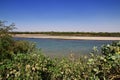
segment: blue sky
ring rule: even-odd
[[[13,22],[15,23],[17,28],[19,28],[15,31],[73,31],[92,32],[120,32],[120,0],[0,0],[0,20],[4,20],[9,22],[6,24],[9,24]]]

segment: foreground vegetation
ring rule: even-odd
[[[97,54],[97,50],[95,47],[94,50],[90,55],[91,56],[78,57],[80,58],[75,59],[73,55],[69,55],[71,56],[68,58],[56,58],[52,59],[48,57],[43,55],[40,51],[40,50],[36,48],[34,44],[26,41],[15,41],[11,36],[9,33],[9,31],[13,29],[13,25],[9,26],[5,26],[3,22],[1,22],[0,25],[0,68],[0,80],[120,80],[120,42],[114,42],[110,44],[102,46],[101,50],[101,55],[99,55]]]
[[[95,37],[120,37],[120,33],[118,32],[110,32],[112,33],[108,32],[12,32],[12,34],[42,34],[56,36],[83,36],[92,37],[90,36]]]

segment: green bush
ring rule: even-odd
[[[118,42],[113,42],[112,44],[104,45],[102,46],[102,50],[101,50],[103,55],[109,55],[120,54],[120,41]]]
[[[74,59],[70,57],[68,60],[68,58],[64,58],[58,59],[59,58],[50,59],[49,57],[45,57],[45,56],[38,52],[39,53],[23,54],[17,54],[15,55],[13,60],[6,59],[1,62],[0,65],[0,78],[6,80],[6,79],[19,80],[19,79],[21,80],[25,79],[26,80],[119,80],[120,78],[120,55],[118,55],[118,54],[106,57],[107,56],[98,56],[92,55],[89,57],[83,57],[78,59]]]
[[[19,40],[21,41],[15,41],[14,44],[14,49],[13,50],[15,54],[20,53],[24,53],[24,54],[33,52],[34,50],[35,52],[36,47],[34,43],[26,41],[25,41]]]
[[[8,26],[7,27],[3,21],[0,21],[0,61],[6,59],[12,59],[13,55],[20,53],[24,53],[25,54],[30,53],[36,50],[36,48],[35,44],[31,43],[27,41],[15,41],[12,36],[9,32],[11,32],[14,28],[14,24],[12,24]]]
[[[14,41],[10,34],[9,35],[9,30],[10,32],[13,28],[13,25],[12,24],[8,26],[5,26],[4,22],[0,21],[0,60],[7,58],[11,58],[13,54],[13,47],[10,46],[13,46]]]
[[[89,56],[80,57],[76,59],[75,59],[72,54],[69,58],[52,58],[52,59],[43,55],[38,51],[39,52],[33,52],[30,54],[18,54],[14,55],[13,60],[5,59],[4,60],[0,62],[0,79],[2,79],[7,80],[5,79],[20,80],[26,79],[24,80],[119,80],[120,78],[120,55],[118,54],[104,55],[100,55],[91,53],[91,55]],[[114,43],[110,45],[111,47]]]

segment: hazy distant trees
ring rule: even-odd
[[[111,32],[113,33],[107,32],[55,32],[51,31],[53,32],[13,32],[11,33],[18,34],[43,34],[57,36],[93,36],[100,37],[98,36],[111,37],[120,37],[120,33],[118,32]]]

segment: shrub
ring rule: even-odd
[[[91,54],[91,56],[80,57],[76,59],[71,55],[70,58],[52,58],[52,59],[43,55],[39,52],[34,53],[34,52],[30,54],[18,54],[14,55],[13,60],[6,59],[1,62],[0,65],[0,75],[1,79],[13,79],[37,80],[119,80],[120,78],[120,56],[119,54],[105,55]],[[111,43],[110,47],[112,45]]]
[[[12,52],[13,48],[14,47],[10,47],[13,46],[14,41],[9,33],[9,31],[11,31],[13,29],[14,25],[12,24],[8,26],[5,26],[4,22],[0,21],[0,60],[1,60],[5,58],[11,58],[13,54],[13,50]]]
[[[104,45],[103,44],[102,50],[101,50],[103,55],[107,55],[120,54],[120,41],[118,42],[113,42],[112,44]]]
[[[35,44],[31,43],[27,41],[15,41],[12,36],[9,32],[11,32],[14,28],[14,26],[16,25],[12,24],[8,26],[7,27],[3,21],[0,21],[0,61],[6,59],[12,59],[13,55],[20,53],[25,53],[23,54],[29,53],[35,51],[36,47]]]
[[[15,54],[20,53],[24,53],[24,54],[33,52],[34,50],[35,52],[36,47],[34,43],[26,41],[25,41],[19,40],[21,41],[15,41],[14,44],[14,49],[13,49]]]

